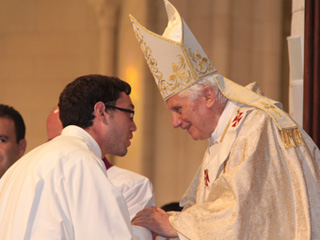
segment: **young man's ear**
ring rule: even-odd
[[[202,91],[202,95],[204,100],[207,107],[212,107],[215,102],[216,98],[214,89],[212,89],[214,88],[210,86],[206,86],[204,87],[203,87]]]
[[[106,122],[106,111],[105,113],[106,107],[104,103],[100,101],[101,102],[97,102],[94,106],[94,114],[96,118],[104,122]]]
[[[22,157],[24,155],[26,148],[27,144],[26,139],[20,139],[19,144],[18,142],[19,146],[19,157]]]

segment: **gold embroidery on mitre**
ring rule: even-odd
[[[168,90],[172,92],[174,90],[178,90],[180,87],[185,85],[189,83],[192,79],[190,71],[187,70],[186,64],[184,59],[182,55],[177,55],[178,60],[178,64],[172,63],[172,69],[173,73],[169,76],[167,80],[163,79],[158,82],[158,87],[162,95],[162,96],[166,96],[168,94],[167,92]]]
[[[191,50],[191,48],[189,48],[189,55],[190,55],[195,67],[196,72],[197,70],[198,75],[206,74],[209,71],[214,70],[214,68],[210,60],[206,57],[202,57],[198,50],[197,51],[196,49],[194,54]]]
[[[269,109],[273,111],[275,113],[280,117],[281,117],[281,113],[278,111],[276,106],[272,104],[269,104],[265,102],[261,101],[258,102],[262,104],[263,104],[265,109]]]
[[[161,80],[163,76],[162,72],[159,71],[157,62],[155,59],[152,55],[152,51],[150,47],[144,42],[142,34],[140,33],[139,29],[135,24],[134,28],[133,28],[137,39],[143,54],[145,58],[150,70],[154,76],[158,81],[158,82],[161,81]],[[162,95],[162,92],[161,93]]]

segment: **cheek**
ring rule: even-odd
[[[11,162],[13,163],[18,157],[18,152],[14,150],[16,149],[9,146],[2,146],[0,149],[0,156],[1,160],[3,160],[6,162],[3,164],[11,164]]]
[[[3,155],[7,155],[10,151],[10,146],[7,144],[1,144],[0,149],[0,154]]]
[[[203,135],[203,134],[208,132],[208,125],[205,121],[206,117],[207,117],[204,110],[203,112],[203,109],[199,108],[201,109],[194,109],[194,111],[192,113],[192,120],[191,122],[194,128],[196,128],[198,132],[198,134]]]
[[[121,141],[125,138],[126,134],[129,130],[128,129],[127,124],[123,123],[121,124],[119,123],[117,130],[115,132],[116,138]]]
[[[13,158],[18,158],[19,154],[19,146],[17,145],[13,146],[9,146],[6,150],[7,150],[7,155]]]
[[[189,115],[190,119],[192,119],[193,122],[198,125],[201,125],[201,121],[202,122],[204,117],[205,117],[203,113],[203,110],[202,109],[197,107],[198,106],[194,106],[191,110]]]

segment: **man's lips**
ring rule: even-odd
[[[191,124],[189,125],[188,125],[184,127],[182,127],[182,129],[188,131],[186,132],[190,133]]]

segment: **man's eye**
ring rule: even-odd
[[[181,107],[177,107],[173,108],[173,111],[179,114],[181,114]]]
[[[0,143],[6,143],[7,141],[7,139],[5,138],[0,138]]]

